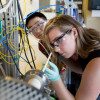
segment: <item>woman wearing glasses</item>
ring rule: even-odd
[[[56,65],[51,62],[48,63],[52,69],[46,68],[45,73],[47,76],[52,82],[52,84],[55,90],[57,95],[60,100],[96,100],[98,97],[100,93],[100,32],[96,31],[97,30],[91,29],[83,28],[76,20],[71,17],[67,15],[60,15],[62,16],[58,16],[50,20],[47,24],[44,31],[44,36],[46,41],[50,46],[52,50],[53,50],[60,55],[61,55],[66,58],[65,62],[72,71],[77,73],[82,74],[82,77],[80,85],[75,97],[66,89],[60,77],[58,69]]]
[[[48,21],[46,17],[43,13],[39,12],[34,12],[36,13],[31,13],[27,15],[28,18],[26,20],[26,26],[28,29],[29,33],[32,33],[38,40],[39,38],[39,49],[47,58],[49,54],[49,49],[45,42],[44,41],[43,37],[44,31],[45,26]],[[53,58],[52,61],[56,61],[55,64],[56,62],[58,66],[60,71],[63,69],[61,68],[67,66],[63,63],[64,62],[60,60],[59,62],[60,57],[55,58],[57,59]]]

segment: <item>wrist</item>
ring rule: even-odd
[[[52,81],[56,81],[60,79],[60,75],[59,74],[56,78],[51,80]]]

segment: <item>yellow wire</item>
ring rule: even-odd
[[[23,16],[25,15],[26,11],[26,1],[24,0],[24,5]]]
[[[10,35],[10,42],[9,40],[7,41],[11,43],[9,43],[10,46],[12,44],[13,47],[18,49],[20,48],[18,48],[12,43],[11,39],[12,33]],[[18,28],[18,30],[21,30],[22,34],[22,38],[23,36],[23,32],[21,28]],[[15,29],[15,31],[16,31],[16,30]],[[12,32],[13,32],[13,31],[12,30]]]
[[[15,64],[15,63],[10,63],[4,59],[4,57],[3,56],[6,56],[6,57],[11,57],[11,56],[8,56],[3,54],[3,53],[1,53],[1,51],[0,51],[1,57],[4,59],[5,62],[9,64]],[[35,52],[34,50],[30,44],[29,45],[33,51],[34,54],[34,60],[36,60]],[[20,29],[22,31],[22,34],[23,34],[23,32],[22,29],[20,27],[17,27],[17,28],[13,28],[13,31],[16,31],[14,29]],[[4,29],[2,30],[1,35],[3,33]],[[11,28],[7,33],[8,34],[9,31],[12,30]],[[8,28],[12,26],[9,26],[5,28]],[[25,42],[28,44],[28,42],[25,40]],[[19,54],[16,54],[16,55],[12,55],[15,56]],[[27,37],[26,33],[25,33],[26,37]],[[16,25],[13,25],[13,26],[16,26]],[[11,36],[10,36],[10,39],[11,39]],[[20,58],[18,57],[18,59]],[[30,63],[33,61],[30,62]],[[4,55],[2,56],[2,55]],[[11,33],[12,34],[12,33]],[[22,36],[23,36],[23,35]],[[10,44],[10,43],[9,43]],[[14,45],[13,46],[14,46]],[[27,48],[28,49],[28,48]]]
[[[1,34],[3,34],[3,31],[6,29],[4,28],[3,28]],[[5,27],[7,28],[12,27],[10,26]],[[18,25],[14,25],[12,26],[17,26]],[[5,34],[5,36],[6,36],[6,35]]]
[[[36,60],[35,52],[31,45],[29,43],[29,46],[30,46],[34,54],[34,60]],[[28,44],[28,43],[25,39],[25,43],[27,43]],[[24,49],[26,49],[27,52],[28,48],[28,47]],[[25,34],[27,38],[29,37]],[[28,45],[27,45],[27,46],[28,46]]]
[[[2,52],[1,54],[6,57],[12,57],[10,56],[4,55]],[[17,28],[15,29],[20,29],[23,30],[21,28]],[[12,55],[14,56],[18,55],[17,53],[16,55]],[[12,26],[8,26],[7,28],[10,27]],[[4,31],[3,29],[2,33]],[[9,32],[8,30],[7,34]],[[15,26],[14,24],[13,26]],[[13,27],[13,29],[14,29],[14,28]],[[10,44],[10,43],[9,42],[9,44]],[[17,50],[17,52],[18,52],[18,51]]]
[[[6,63],[11,64],[16,64],[14,63],[10,63],[6,60],[5,59],[1,54],[1,57]],[[17,61],[19,60],[15,61],[15,62],[19,62]]]
[[[29,45],[31,48],[34,54],[34,60],[36,60],[35,52],[31,45],[29,43]],[[24,62],[26,61],[21,61],[21,60],[19,61]],[[26,41],[25,41],[26,43],[28,42]],[[27,51],[27,50],[26,49],[26,51]],[[31,62],[32,62],[32,61],[31,60]]]
[[[34,55],[34,59],[36,59],[35,52],[31,45],[29,43],[29,45],[33,51]],[[25,42],[28,44],[28,42],[26,40]],[[26,37],[28,38],[27,34]]]
[[[12,47],[14,51],[19,52],[14,49],[15,48],[20,49],[16,47],[11,41],[11,38],[12,32],[10,36],[10,41],[8,40],[9,45]],[[23,34],[23,31],[22,32]],[[23,38],[23,35],[22,36]],[[21,43],[22,43],[22,42],[21,41]]]
[[[8,55],[4,55],[4,54],[0,52],[3,56],[7,56]],[[3,33],[3,32],[5,29],[4,27],[1,33]],[[8,28],[12,26],[10,26],[5,27]],[[4,38],[6,36],[5,34]],[[17,25],[12,25],[15,26]],[[10,55],[9,57],[11,57]],[[8,33],[8,32],[7,31],[7,33]]]

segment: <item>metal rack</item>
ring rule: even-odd
[[[9,2],[6,0],[6,4],[3,5],[3,7],[0,7],[0,15],[1,17],[0,17],[0,20],[2,20],[2,30],[4,31],[2,33],[3,34],[3,38],[0,40],[0,45],[1,45],[0,50],[3,55],[6,55],[6,56],[3,56],[4,58],[2,58],[9,62],[9,63],[14,63],[11,57],[6,57],[6,56],[11,56],[11,54],[10,53],[9,50],[8,50],[9,48],[7,48],[7,43],[8,43],[8,41],[10,41],[10,38],[13,45],[16,46],[16,48],[15,49],[16,49],[16,51],[18,51],[16,48],[18,48],[18,31],[16,30],[16,31],[13,31],[14,26],[15,27],[15,25],[18,25],[18,8],[17,8],[17,0],[9,0]],[[15,64],[9,64],[3,60],[2,60],[2,65],[4,69],[7,76],[18,77],[18,71],[16,70]],[[12,55],[16,55],[16,56],[14,56],[14,60],[15,58],[18,58],[17,52],[11,52],[12,53]],[[19,67],[19,62],[16,62],[17,66]],[[4,13],[6,17],[4,17]],[[13,34],[10,36],[10,34]],[[9,44],[8,44],[8,47],[9,47]],[[6,23],[5,23],[6,20]],[[5,26],[7,26],[5,27]],[[4,44],[5,44],[5,45]]]
[[[8,77],[4,77],[6,78],[1,78],[0,81],[0,100],[52,100],[49,98],[51,97],[46,94],[41,92],[35,88],[28,84],[24,82],[14,78]]]

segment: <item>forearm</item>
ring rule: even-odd
[[[57,95],[59,99],[60,100],[75,100],[73,95],[68,91],[68,88],[67,90],[63,83],[61,79],[61,77],[59,80],[52,82],[53,88],[54,88]]]

